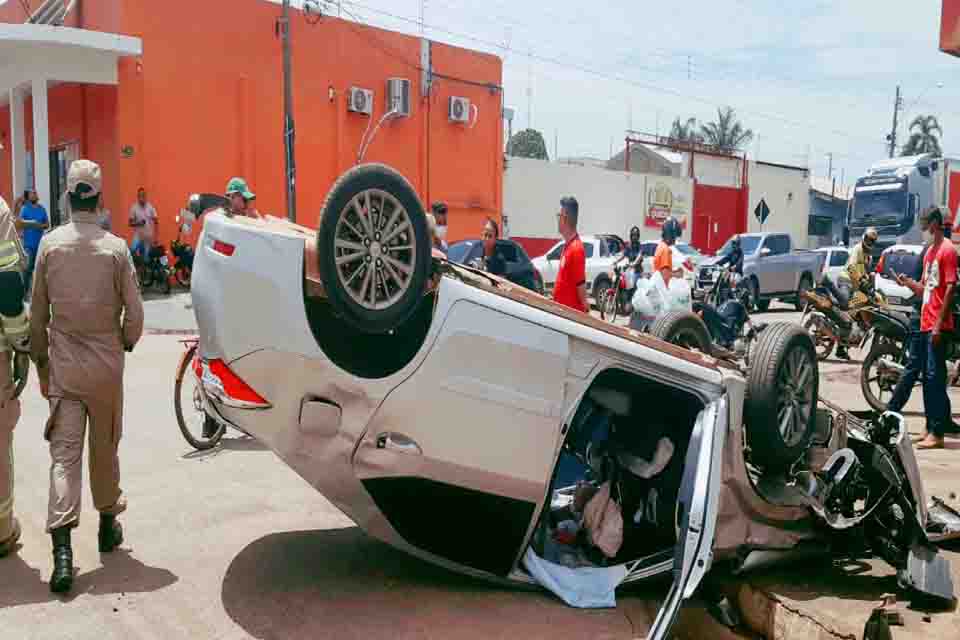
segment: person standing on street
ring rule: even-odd
[[[29,192],[28,198],[21,208],[20,213],[20,218],[23,236],[23,246],[26,252],[28,261],[25,273],[25,287],[28,297],[31,290],[33,274],[36,262],[36,258],[39,245],[44,233],[50,226],[47,211],[39,202],[36,190]]]
[[[653,273],[660,273],[663,279],[665,285],[669,286],[670,280],[673,275],[673,246],[682,233],[682,228],[678,220],[673,217],[669,217],[664,222],[662,226],[662,239],[655,251],[653,266]]]
[[[952,243],[944,239],[943,214],[939,208],[934,207],[922,212],[919,222],[927,248],[923,261],[923,274],[921,283],[898,272],[896,278],[899,285],[908,287],[918,296],[922,295],[920,326],[920,336],[914,343],[922,355],[923,374],[922,378],[924,404],[927,423],[927,435],[916,444],[917,449],[938,449],[944,447],[944,433],[952,421],[946,383],[946,335],[954,329],[954,321],[951,304],[957,281],[958,254]]]
[[[436,226],[435,247],[446,254],[448,249],[448,245],[446,240],[447,234],[447,216],[448,210],[447,205],[443,202],[438,201],[432,204],[432,212],[436,221]]]
[[[0,413],[0,559],[15,549],[21,533],[20,525],[14,514],[14,487],[13,432],[20,415],[20,401],[14,397],[14,382],[11,376],[11,360],[14,348],[20,349],[29,348],[29,325],[24,307],[24,291],[21,271],[27,260],[19,240],[17,222],[4,199],[0,196],[0,325]]]
[[[42,394],[49,400],[50,414],[44,433],[49,442],[51,461],[47,531],[52,535],[54,567],[50,583],[51,592],[66,593],[73,584],[73,562],[70,536],[79,519],[81,507],[82,459],[85,432],[89,429],[89,472],[94,504],[100,515],[98,540],[100,552],[111,552],[123,541],[122,528],[115,518],[126,509],[126,501],[119,483],[118,447],[122,432],[124,352],[132,351],[143,333],[143,307],[130,254],[123,240],[99,228],[96,219],[102,183],[100,167],[87,159],[72,162],[66,179],[74,222],[53,231],[43,239],[37,259],[35,290],[31,305],[31,342]]]
[[[558,215],[558,230],[565,242],[561,256],[560,263],[554,289],[554,300],[565,306],[584,313],[589,313],[589,305],[587,296],[585,251],[577,231],[579,206],[575,197],[566,197],[560,200],[561,207]]]
[[[144,187],[139,187],[137,194],[137,200],[131,207],[129,214],[129,225],[136,229],[132,245],[133,254],[139,254],[144,258],[149,257],[149,251],[154,245],[158,223],[158,216],[156,210],[147,198],[147,194]]]

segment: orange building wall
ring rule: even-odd
[[[116,232],[129,236],[126,213],[140,185],[146,186],[161,217],[160,241],[169,244],[176,232],[173,218],[193,191],[221,191],[232,175],[245,176],[258,196],[259,211],[282,216],[285,212],[281,48],[273,29],[281,7],[263,0],[170,0],[149,3],[131,0],[103,0],[83,3],[84,25],[142,38],[143,56],[119,62],[119,88],[86,87],[86,100],[50,95],[51,145],[58,140],[53,130],[73,134],[78,123],[85,153],[104,164],[105,189]],[[502,161],[501,92],[445,78],[435,78],[431,95],[421,99],[420,39],[330,18],[310,26],[297,11],[292,20],[294,97],[296,129],[298,223],[316,226],[328,189],[342,172],[353,166],[369,118],[346,111],[346,94],[351,84],[375,91],[372,130],[385,110],[386,78],[403,77],[411,81],[411,117],[383,123],[363,161],[387,163],[397,169],[416,187],[425,205],[442,198],[450,208],[448,238],[478,237],[485,216],[500,220]],[[498,57],[432,43],[433,72],[495,87],[501,83],[502,65]],[[447,121],[447,100],[451,94],[470,98],[479,108],[479,119],[473,129]],[[0,162],[0,193],[11,174]],[[9,4],[0,9],[0,21],[15,8]],[[9,115],[0,112],[0,128],[9,126]],[[120,148],[133,147],[133,157],[121,157]],[[85,105],[86,117],[74,113]]]

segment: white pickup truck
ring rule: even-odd
[[[793,249],[791,235],[783,233],[752,233],[739,235],[744,256],[743,267],[743,278],[750,294],[751,306],[764,312],[773,300],[787,300],[795,303],[798,310],[802,309],[802,292],[815,286],[820,280],[824,269],[825,255],[821,252]],[[711,287],[720,268],[716,264],[732,250],[732,238],[718,252],[716,257],[707,259],[701,263],[697,279],[697,288],[704,289]]]

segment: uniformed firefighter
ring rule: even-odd
[[[126,509],[126,500],[120,488],[118,450],[122,429],[124,353],[131,351],[141,337],[143,326],[143,307],[130,254],[123,240],[97,226],[97,211],[101,188],[100,166],[85,159],[72,162],[67,179],[72,221],[44,236],[38,252],[31,305],[32,353],[37,366],[41,390],[50,403],[50,415],[44,432],[50,448],[51,460],[47,529],[53,540],[54,567],[50,585],[52,591],[62,593],[72,589],[73,564],[70,534],[80,517],[82,469],[81,465],[85,432],[89,428],[89,472],[94,504],[100,515],[98,540],[100,552],[110,552],[122,542],[122,529],[115,517]]]
[[[20,526],[13,512],[14,471],[13,450],[13,432],[20,415],[19,401],[14,396],[14,382],[12,374],[13,349],[23,350],[29,348],[29,325],[24,304],[24,290],[22,274],[26,259],[17,231],[14,217],[4,199],[0,196],[0,557],[4,557],[14,550],[20,536]]]

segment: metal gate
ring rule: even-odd
[[[746,232],[746,189],[695,184],[694,189],[692,244],[705,254],[713,254],[733,235]]]

